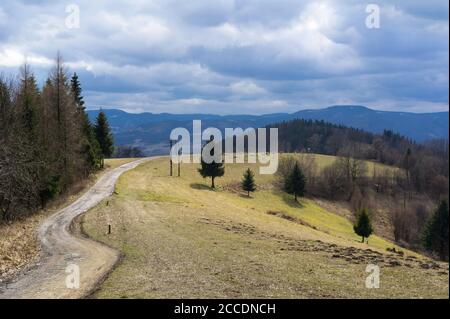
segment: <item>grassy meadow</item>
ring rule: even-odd
[[[181,164],[181,177],[168,176],[169,167],[168,158],[158,158],[126,173],[119,179],[113,196],[86,214],[83,221],[83,229],[90,236],[124,252],[123,260],[102,285],[94,297],[101,298],[426,298],[448,298],[448,263],[438,263],[403,249],[403,257],[385,250],[394,246],[391,242],[375,235],[371,236],[368,244],[360,242],[360,237],[354,234],[352,224],[348,219],[316,205],[314,200],[301,198],[299,205],[290,196],[273,187],[274,175],[258,175],[258,164],[226,164],[225,177],[217,178],[215,191],[209,188],[210,180],[202,178],[197,171],[199,164]],[[250,198],[240,191],[239,185],[243,172],[248,167],[253,168],[258,189]],[[367,264],[380,265],[380,289],[368,289],[365,285]],[[331,156],[315,155],[318,168],[328,165],[335,159]],[[379,164],[369,163],[369,172],[375,167],[386,168]],[[112,234],[107,234],[108,223],[112,225]]]

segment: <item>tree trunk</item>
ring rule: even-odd
[[[212,177],[212,183],[211,188],[214,189],[215,187],[214,181],[215,177]]]
[[[250,197],[250,191],[248,191],[248,197]]]
[[[9,209],[11,204],[11,203],[9,200],[8,203],[5,209],[4,207],[2,210],[2,220],[6,221],[8,218]]]
[[[297,198],[297,194],[294,194],[295,202],[298,202]]]
[[[364,236],[362,236],[362,243],[364,243]]]

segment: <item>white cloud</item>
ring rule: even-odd
[[[57,51],[61,50],[68,67],[80,73],[88,104],[136,109],[190,112],[194,111],[240,113],[259,113],[267,111],[294,111],[298,108],[324,106],[346,101],[373,106],[384,102],[390,109],[418,109],[421,105],[433,109],[448,107],[448,2],[436,0],[397,2],[394,6],[390,0],[380,0],[381,12],[381,29],[370,30],[365,27],[365,4],[358,0],[345,1],[251,0],[242,1],[224,0],[216,1],[138,0],[131,3],[123,1],[110,2],[79,0],[81,29],[67,29],[64,24],[66,16],[65,3],[3,0],[0,5],[0,73],[18,67],[26,60],[44,77]]]
[[[44,56],[37,55],[32,53],[28,53],[27,55],[23,53],[19,50],[14,48],[4,48],[0,53],[0,67],[18,67],[26,63],[35,66],[48,66],[52,65],[53,61],[49,59]]]
[[[231,84],[230,88],[232,92],[236,94],[251,95],[259,95],[267,93],[264,89],[253,82],[248,80],[243,80],[245,81],[241,81]]]

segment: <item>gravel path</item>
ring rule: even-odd
[[[106,173],[97,181],[97,183],[75,202],[46,219],[38,230],[38,239],[41,244],[42,251],[40,260],[35,264],[27,268],[12,281],[0,285],[0,298],[82,298],[90,294],[107,275],[120,258],[120,252],[95,241],[72,234],[71,226],[74,219],[95,206],[114,192],[115,184],[121,174],[153,158],[145,158],[123,165]],[[79,269],[79,287],[77,287],[76,282],[70,279],[75,277]]]

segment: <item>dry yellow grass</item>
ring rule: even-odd
[[[291,198],[271,187],[272,176],[255,176],[260,189],[249,199],[235,190],[245,168],[251,166],[257,174],[256,165],[235,164],[226,166],[226,176],[217,180],[218,190],[208,189],[209,181],[199,177],[196,164],[182,164],[182,177],[168,177],[168,159],[162,158],[141,166],[123,175],[120,179],[113,197],[86,214],[83,225],[89,235],[123,251],[125,255],[122,262],[101,287],[96,296],[119,298],[220,298],[260,297],[289,298],[385,298],[418,298],[427,297],[448,298],[448,264],[434,262],[409,252],[403,257],[386,252],[385,248],[394,246],[389,242],[375,236],[370,238],[369,245],[359,243],[359,239],[351,230],[351,223],[343,217],[331,213],[319,207],[309,200],[303,200],[301,205],[294,203]],[[381,266],[381,285],[379,289],[365,288],[366,267],[370,262]],[[112,224],[112,234],[107,235],[107,224]]]

